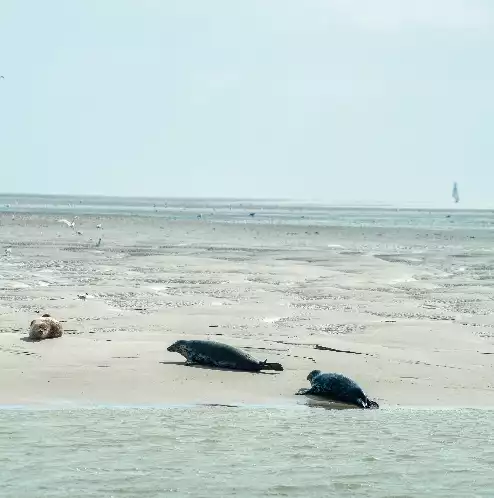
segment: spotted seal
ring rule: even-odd
[[[358,406],[365,409],[374,408],[379,408],[378,403],[369,399],[357,383],[344,375],[336,373],[323,373],[319,370],[312,370],[307,377],[312,387],[300,389],[296,394],[299,395],[314,395],[326,398],[335,401],[341,402]]]
[[[187,359],[186,365],[198,364],[216,367],[254,372],[258,372],[262,370],[268,370],[283,371],[282,365],[278,363],[268,363],[267,360],[260,361],[248,354],[232,346],[214,341],[196,340],[178,340],[166,349],[170,352],[177,352]]]
[[[29,338],[34,341],[39,341],[45,339],[57,338],[63,336],[63,328],[60,322],[52,317],[48,314],[44,314],[41,318],[38,318],[31,321],[29,329]]]

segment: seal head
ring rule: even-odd
[[[321,371],[319,370],[314,370],[310,372],[307,377],[307,379],[312,385],[312,379],[321,374]]]
[[[186,343],[187,341],[182,340],[178,340],[167,348],[167,351],[172,352],[178,352],[184,356],[186,355],[182,354],[186,352]]]
[[[61,337],[63,334],[63,328],[60,322],[52,317],[48,314],[44,314],[41,318],[38,318],[31,321],[29,329],[29,338],[34,341],[39,341],[45,339],[49,339]]]

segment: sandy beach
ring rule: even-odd
[[[493,237],[489,229],[435,229],[399,226],[390,228],[257,222],[254,218],[247,223],[216,223],[206,219],[175,219],[169,216],[79,215],[76,231],[56,221],[60,215],[4,212],[0,216],[0,404],[34,406],[123,404],[128,405],[237,404],[281,405],[307,403],[307,398],[293,395],[299,388],[308,386],[307,373],[314,369],[341,372],[355,379],[383,407],[406,406],[494,407]],[[285,372],[253,374],[183,366],[184,358],[165,349],[178,338],[214,339],[241,347],[262,360],[282,362]],[[64,322],[64,337],[35,343],[26,341],[30,321],[45,312]],[[87,292],[88,299],[77,298]]]

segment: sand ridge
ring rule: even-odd
[[[12,249],[0,252],[0,404],[16,405],[128,403],[135,404],[218,403],[306,403],[293,393],[309,384],[305,378],[311,369],[338,371],[355,379],[373,399],[383,406],[494,406],[494,301],[490,278],[492,264],[490,232],[478,231],[475,240],[463,231],[442,231],[411,228],[382,229],[260,224],[210,223],[204,220],[178,220],[141,216],[81,216],[78,222],[82,235],[56,222],[58,216],[25,214],[21,216],[1,215],[0,246]],[[166,347],[178,338],[210,338],[238,346],[262,360],[282,362],[285,372],[254,374],[183,366],[183,357],[166,351]],[[25,342],[30,321],[45,312],[63,321],[64,337],[37,343]],[[77,298],[87,292],[88,299]]]

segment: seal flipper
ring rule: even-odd
[[[311,388],[303,388],[299,390],[299,391],[294,394],[296,395],[302,395],[311,394],[315,394],[313,388],[312,390],[312,386]]]

